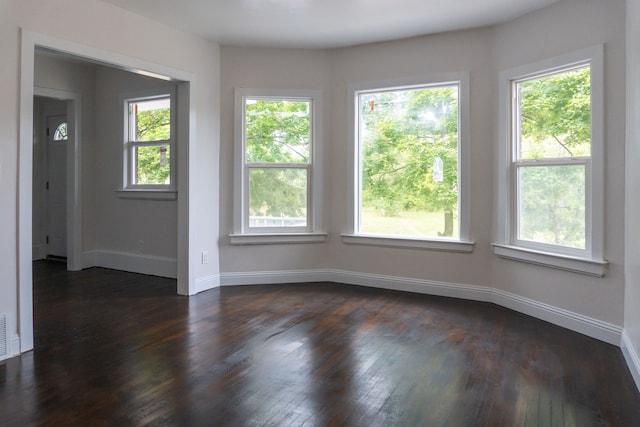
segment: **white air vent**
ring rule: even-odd
[[[0,315],[0,361],[9,357],[9,343],[8,333],[9,335],[8,328],[8,324],[7,315]]]

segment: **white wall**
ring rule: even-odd
[[[20,28],[42,35],[46,38],[70,42],[104,52],[114,52],[122,58],[137,58],[141,61],[183,71],[193,76],[191,95],[192,142],[189,157],[192,161],[189,170],[192,191],[187,214],[191,217],[190,229],[185,230],[193,239],[181,252],[189,255],[188,284],[202,277],[215,277],[218,273],[218,224],[219,60],[219,49],[217,45],[157,23],[96,0],[5,0],[0,3],[0,55],[3,59],[0,71],[0,126],[3,130],[0,137],[0,190],[0,230],[0,270],[2,277],[0,284],[0,313],[8,313],[13,322],[12,335],[16,334],[19,327],[17,323],[19,271],[25,274],[19,267],[16,249],[18,245],[18,185],[20,102]],[[198,265],[195,261],[198,253],[207,250],[211,261],[206,265]]]
[[[82,249],[87,250],[95,248],[95,184],[94,161],[95,139],[95,73],[96,67],[92,64],[83,63],[67,60],[47,54],[36,53],[34,67],[34,85],[39,88],[78,93],[81,99],[82,135],[81,145],[82,165],[82,183],[81,187],[82,213],[84,221],[82,221]],[[33,220],[35,224],[37,210],[34,204],[33,210],[34,214]]]
[[[481,286],[495,289],[513,300],[547,304],[558,309],[561,317],[570,312],[611,331],[620,330],[624,314],[624,144],[625,0],[564,0],[559,3],[504,24],[489,28],[449,33],[327,51],[305,51],[222,47],[222,79],[221,226],[221,269],[228,273],[272,270],[327,269],[404,278],[417,281]],[[592,46],[605,43],[606,181],[605,255],[611,264],[603,279],[497,258],[491,248],[496,213],[494,169],[498,130],[498,74],[502,70]],[[347,230],[349,192],[346,187],[351,170],[348,164],[349,129],[347,105],[349,84],[455,72],[470,73],[471,115],[471,214],[470,235],[476,243],[473,253],[464,254],[343,244],[339,236]],[[230,247],[226,237],[232,229],[233,87],[322,88],[330,111],[325,126],[325,202],[329,210],[325,224],[331,238],[324,244],[290,246]]]
[[[177,259],[177,204],[175,200],[149,200],[120,198],[116,191],[122,188],[121,168],[122,156],[123,111],[122,102],[123,96],[139,93],[140,90],[168,87],[175,87],[175,83],[138,75],[125,71],[99,66],[96,73],[96,141],[95,158],[93,164],[96,177],[95,193],[96,203],[95,225],[96,229],[96,250]]]
[[[640,229],[639,225],[640,211],[640,168],[636,165],[640,164],[640,85],[637,80],[640,75],[640,0],[627,0],[627,138],[626,155],[627,163],[634,166],[626,167],[626,221],[625,234],[626,240],[625,267],[626,281],[624,326],[627,350],[626,356],[636,380],[636,383],[640,389],[640,244]]]
[[[19,26],[29,30],[193,73],[198,86],[192,90],[196,137],[191,154],[191,226],[198,231],[190,248],[198,254],[191,257],[190,274],[205,284],[215,284],[219,259],[224,272],[239,272],[325,268],[492,287],[606,322],[625,327],[636,350],[640,344],[638,297],[640,256],[629,256],[627,296],[627,315],[623,315],[625,304],[624,261],[624,215],[625,41],[625,1],[567,0],[498,27],[438,35],[329,51],[222,48],[222,93],[218,91],[220,64],[217,46],[94,0],[10,0],[0,3],[0,53],[4,61],[0,73],[0,127],[0,200],[0,271],[4,277],[0,287],[0,312],[17,315],[17,219],[19,91]],[[497,130],[497,74],[500,70],[599,43],[605,43],[606,101],[606,195],[605,254],[612,264],[604,280],[495,258],[491,251],[494,187],[492,172]],[[339,237],[346,227],[347,194],[345,184],[349,171],[346,152],[349,135],[346,109],[348,84],[451,71],[469,71],[471,76],[471,238],[477,242],[473,254],[453,254],[439,252],[344,245]],[[330,239],[324,244],[238,247],[228,245],[228,235],[232,228],[233,87],[322,89],[325,100],[325,217]],[[628,208],[632,215],[640,209],[639,198],[631,192]],[[209,265],[198,264],[200,250],[209,252]],[[218,127],[221,123],[221,150],[218,158]],[[638,177],[630,172],[629,181],[636,182]],[[637,12],[638,0],[629,4]]]
[[[175,262],[177,255],[177,204],[175,200],[163,201],[118,198],[116,191],[121,187],[120,165],[122,160],[122,95],[136,93],[142,90],[169,86],[176,87],[175,83],[143,76],[118,69],[70,59],[49,53],[36,55],[35,70],[35,83],[37,87],[80,93],[83,101],[81,106],[83,129],[81,145],[82,161],[82,197],[83,251],[88,262],[84,266],[103,265],[101,256],[87,257],[88,253],[116,253],[121,258],[143,256],[161,260],[168,264],[167,269],[149,272],[160,275],[166,275],[165,270],[172,270],[169,277],[175,277]],[[34,227],[41,226],[34,201]],[[128,270],[131,264],[127,263],[120,267]],[[107,262],[104,266],[119,267]],[[148,269],[140,268],[145,273]]]
[[[221,270],[226,273],[323,269],[336,269],[365,273],[474,284],[489,285],[491,260],[489,248],[490,230],[482,225],[491,219],[492,180],[491,167],[491,114],[484,106],[490,94],[491,79],[488,58],[490,30],[477,30],[331,51],[221,47],[221,102],[223,106],[221,113]],[[472,178],[472,237],[479,243],[473,255],[344,245],[341,240],[341,233],[346,231],[348,162],[347,147],[349,132],[347,121],[347,85],[351,83],[471,70],[472,114],[472,169],[478,172]],[[233,225],[233,89],[239,87],[298,89],[315,89],[323,91],[324,113],[324,206],[325,230],[330,232],[327,243],[292,245],[230,246],[228,237]]]
[[[487,225],[491,221],[492,177],[492,146],[491,133],[493,118],[490,110],[484,107],[491,98],[492,82],[490,64],[487,53],[490,49],[490,30],[481,29],[340,49],[332,52],[332,122],[325,134],[332,136],[328,162],[331,166],[330,194],[332,207],[330,219],[333,238],[331,242],[332,266],[343,270],[461,284],[490,285],[491,270],[490,231]],[[471,205],[470,237],[477,243],[472,254],[465,254],[407,249],[346,245],[341,242],[340,233],[348,232],[347,225],[349,192],[346,183],[352,171],[348,164],[350,131],[348,123],[349,112],[347,108],[349,84],[397,79],[418,76],[432,76],[467,71],[470,76],[470,87]]]
[[[329,86],[330,71],[329,55],[326,51],[294,49],[269,49],[232,47],[222,46],[221,51],[221,140],[221,148],[220,251],[220,264],[223,272],[237,272],[328,268],[330,264],[326,244],[299,244],[240,246],[230,246],[229,235],[233,229],[233,177],[234,161],[233,157],[234,137],[234,88],[286,89],[317,90],[322,91],[325,123],[325,154],[330,144],[329,122],[331,101]],[[330,161],[324,161],[325,189],[333,169]],[[324,218],[328,217],[332,196],[327,192],[324,199],[329,202],[324,205]]]
[[[621,0],[566,0],[497,27],[494,32],[493,45],[494,78],[502,70],[548,58],[601,43],[605,44],[605,212],[605,257],[610,263],[605,277],[601,279],[495,258],[492,283],[499,289],[619,326],[623,324],[624,292],[624,209],[625,83],[625,2]],[[497,97],[492,97],[490,103],[491,109],[497,109]]]

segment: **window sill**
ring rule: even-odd
[[[118,197],[125,199],[132,199],[155,200],[177,200],[177,191],[155,190],[150,190],[146,189],[144,190],[120,190],[116,191]]]
[[[327,237],[327,233],[256,233],[252,234],[230,234],[230,241],[231,245],[254,245],[277,244],[290,244],[313,243],[321,243],[326,241]]]
[[[468,253],[472,252],[475,243],[466,241],[439,239],[425,239],[381,236],[380,235],[346,234],[342,234],[342,241],[347,244],[368,245],[388,247],[393,247],[418,249],[449,252]]]
[[[577,257],[529,249],[510,245],[498,244],[492,244],[494,250],[494,254],[500,257],[513,260],[567,271],[597,277],[603,277],[606,269],[608,265],[608,261]]]

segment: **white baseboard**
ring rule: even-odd
[[[46,255],[47,250],[46,245],[42,244],[34,244],[32,247],[32,259],[33,261],[45,259],[47,254]]]
[[[481,286],[457,284],[446,282],[439,282],[420,279],[360,273],[356,272],[340,270],[329,270],[325,281],[330,281],[346,284],[379,288],[424,294],[487,302],[491,300],[491,288]]]
[[[124,271],[170,278],[177,278],[177,260],[174,258],[170,258],[130,253],[111,251],[96,250],[84,252],[82,259],[83,268],[100,267],[114,269]]]
[[[619,346],[622,334],[622,328],[618,326],[563,309],[531,299],[514,294],[495,289],[493,289],[493,295],[492,302],[503,307],[543,320],[553,324],[614,345]]]
[[[289,271],[273,271],[251,272],[225,273],[220,273],[220,286],[226,286],[254,285],[277,284],[302,283],[326,281],[332,281],[327,278],[327,270],[293,270]]]
[[[340,270],[294,270],[290,271],[265,271],[259,272],[221,273],[221,286],[228,286],[320,282],[330,282],[395,290],[465,299],[470,299],[482,301],[489,301],[491,296],[490,288],[468,285],[463,285],[441,282],[436,282],[418,279],[395,277],[369,274]]]
[[[504,307],[548,322],[619,347],[622,335],[622,328],[596,319],[543,303],[489,287],[433,281],[411,278],[378,275],[339,270],[294,270],[292,271],[279,271],[224,273],[220,274],[220,286],[318,282],[332,282],[433,295],[493,303]]]
[[[0,357],[0,361],[12,358],[21,355],[20,343],[20,339],[19,335],[12,335],[7,343],[6,354]]]
[[[622,334],[621,346],[622,352],[629,368],[638,390],[640,390],[640,356],[632,344],[628,335],[624,330]]]
[[[215,274],[217,275],[212,275],[196,279],[196,294],[202,292],[220,287],[221,280],[220,279],[220,274]]]
[[[11,345],[9,354],[11,355],[10,357],[18,356],[21,352],[20,340],[20,336],[19,335],[15,335],[11,337],[10,347]]]

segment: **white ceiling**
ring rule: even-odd
[[[102,0],[133,12],[226,45],[316,48],[331,48],[410,37],[447,31],[491,25],[506,21],[551,4],[560,0]]]

